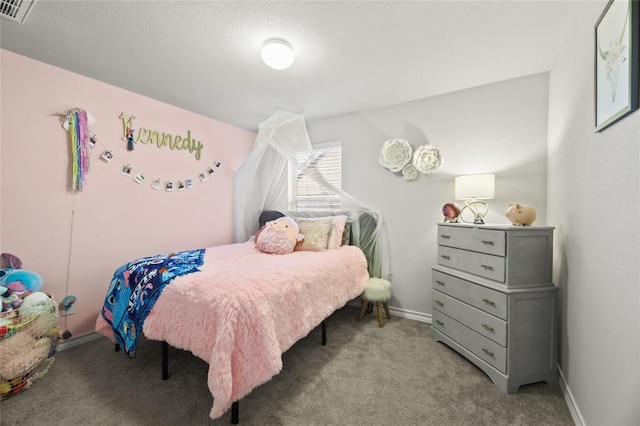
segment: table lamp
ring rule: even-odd
[[[495,195],[495,175],[491,174],[477,174],[460,176],[455,178],[455,198],[458,200],[465,200],[465,205],[460,213],[460,218],[464,221],[462,217],[462,212],[468,208],[473,214],[474,217],[473,224],[484,224],[484,218],[488,212],[488,208],[487,203],[481,200],[493,199]]]

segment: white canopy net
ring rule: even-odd
[[[370,276],[388,279],[390,274],[390,250],[386,226],[380,213],[361,202],[344,191],[333,186],[325,179],[321,171],[311,162],[302,170],[298,171],[326,188],[329,193],[339,195],[341,202],[341,210],[317,212],[288,211],[288,162],[296,153],[309,152],[313,150],[306,128],[304,116],[279,110],[268,119],[259,125],[259,129],[254,147],[246,160],[237,171],[234,177],[234,237],[236,242],[246,241],[258,231],[258,218],[263,210],[276,210],[294,218],[337,215],[347,215],[351,226],[351,243],[361,248],[367,257]]]

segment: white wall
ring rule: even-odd
[[[491,201],[488,222],[509,223],[503,214],[511,201],[534,205],[538,211],[537,225],[546,225],[546,161],[548,89],[548,73],[543,73],[390,107],[307,123],[313,144],[341,139],[343,154],[343,188],[362,201],[381,212],[386,220],[391,242],[393,298],[389,305],[427,320],[431,314],[431,266],[436,263],[436,223],[443,220],[441,210],[443,204],[454,201],[453,180],[456,175],[488,172],[496,174],[496,199]],[[405,138],[415,147],[427,143],[439,146],[443,153],[443,166],[437,174],[420,177],[416,182],[408,182],[379,165],[378,158],[382,144],[389,138]]]
[[[548,170],[548,222],[556,227],[555,280],[560,289],[561,334],[559,364],[581,421],[588,425],[637,425],[640,421],[640,352],[640,265],[640,112],[636,112],[601,132],[594,134],[594,25],[606,5],[606,1],[585,2],[568,34],[563,50],[550,74]]]

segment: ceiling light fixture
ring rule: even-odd
[[[262,48],[261,53],[262,59],[267,66],[277,70],[282,70],[291,66],[294,60],[294,53],[290,44],[284,40],[276,39],[266,40]]]

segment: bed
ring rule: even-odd
[[[177,276],[164,288],[146,317],[141,331],[147,339],[163,341],[163,379],[166,374],[166,344],[189,351],[209,364],[207,383],[214,400],[209,416],[214,419],[220,417],[232,406],[232,423],[238,422],[238,401],[258,386],[268,381],[282,370],[282,354],[300,339],[322,323],[324,340],[324,320],[348,302],[361,294],[368,276],[367,260],[361,248],[347,245],[324,251],[297,251],[284,255],[265,254],[256,249],[254,241],[202,249],[202,263],[194,272]],[[116,342],[114,330],[101,314],[96,321],[96,330]]]

